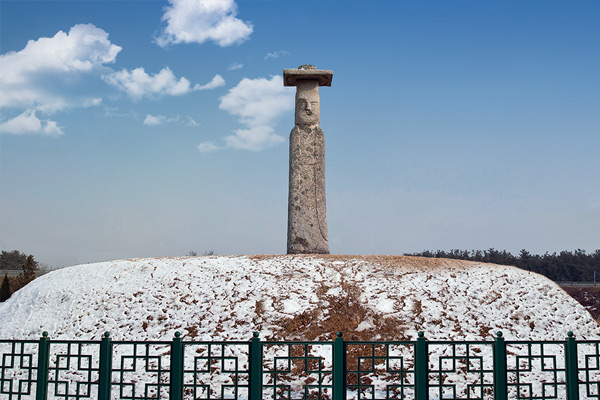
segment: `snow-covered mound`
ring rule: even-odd
[[[374,340],[415,339],[418,331],[424,331],[427,339],[491,340],[496,331],[502,331],[507,339],[530,339],[563,340],[568,331],[573,331],[578,339],[599,339],[600,328],[587,311],[551,281],[541,276],[511,267],[454,260],[396,256],[248,256],[227,257],[208,256],[125,260],[75,266],[49,273],[35,280],[0,306],[0,339],[37,338],[46,330],[52,339],[98,339],[107,330],[115,340],[150,340],[171,339],[176,330],[189,340],[248,340],[254,331],[260,331],[262,339],[328,339],[340,329],[347,339]]]

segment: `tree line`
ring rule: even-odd
[[[34,259],[33,255],[28,255],[15,250],[11,251],[2,251],[0,254],[0,270],[19,270],[21,271],[19,275],[15,277],[8,277],[8,273],[5,273],[0,288],[0,302],[3,302],[10,298],[12,294],[36,278],[36,275],[39,269],[39,263]]]
[[[600,248],[590,253],[580,249],[573,251],[562,251],[558,253],[533,254],[524,249],[516,256],[505,250],[500,251],[493,248],[486,250],[465,250],[453,249],[449,251],[440,250],[432,251],[427,250],[419,253],[405,254],[413,256],[456,259],[515,266],[519,268],[541,274],[555,281],[594,282],[594,274],[597,270],[596,280],[600,281]]]

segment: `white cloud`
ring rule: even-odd
[[[146,125],[151,126],[156,126],[164,123],[166,119],[166,117],[161,115],[157,115],[155,116],[148,114],[147,114],[144,121],[142,122]]]
[[[64,132],[58,127],[56,122],[55,121],[47,120],[43,128],[42,132],[46,135],[50,136],[57,137],[64,134]]]
[[[162,20],[166,22],[164,30],[156,39],[157,44],[163,47],[173,44],[186,43],[203,43],[207,41],[213,41],[223,47],[242,42],[248,39],[253,30],[252,24],[236,18],[237,12],[237,6],[234,0],[168,0],[170,5],[166,7]]]
[[[108,64],[114,63],[121,47],[110,42],[107,32],[91,24],[79,24],[72,26],[68,32],[58,31],[53,37],[42,37],[35,40],[30,40],[22,50],[8,52],[0,56],[0,108],[9,108],[20,110],[21,114],[11,120],[3,122],[0,126],[0,132],[14,135],[37,134],[56,137],[64,133],[55,121],[38,119],[36,112],[48,114],[71,107],[89,107],[101,104],[102,98],[83,94],[77,87],[82,76],[97,75]]]
[[[36,116],[34,111],[26,111],[16,117],[1,124],[0,125],[0,132],[5,133],[16,135],[39,132],[42,130],[42,125],[40,120]]]
[[[225,139],[227,147],[246,150],[259,151],[273,146],[283,142],[284,138],[274,133],[273,125],[276,118],[293,109],[293,102],[294,92],[288,88],[283,88],[282,76],[273,76],[269,79],[264,78],[252,79],[244,78],[224,96],[221,97],[220,108],[237,117],[248,128],[236,130],[234,135],[227,136]]]
[[[155,126],[160,125],[166,123],[178,122],[180,119],[179,115],[171,118],[167,118],[166,116],[160,115],[155,115],[147,114],[143,122],[146,125],[151,126]]]
[[[204,153],[213,152],[220,149],[220,148],[211,141],[204,141],[206,142],[201,142],[197,147],[199,151]]]
[[[274,129],[268,126],[257,126],[246,129],[241,129],[235,130],[235,134],[225,137],[225,140],[228,147],[243,150],[260,151],[284,142],[284,137],[274,134]]]
[[[92,24],[80,24],[72,27],[67,34],[61,30],[52,37],[43,37],[36,40],[30,40],[24,48],[18,52],[13,51],[0,55],[0,107],[28,108],[33,107],[50,112],[78,104],[65,97],[64,88],[56,82],[64,82],[74,74],[81,74],[88,73],[103,66],[114,62],[122,48],[108,41],[108,33]]]
[[[102,99],[100,98],[85,98],[87,99],[83,99],[82,103],[83,107],[87,107],[96,106],[102,103]]]
[[[68,34],[62,31],[57,32],[53,38],[42,37],[37,40],[30,40],[24,49],[18,52],[9,52],[0,56],[0,66],[2,73],[2,80],[7,83],[25,83],[31,73],[48,71],[52,70],[66,72],[73,71],[86,72],[97,66],[115,62],[117,54],[121,51],[121,47],[113,44],[108,40],[108,33],[92,24],[80,24],[72,27]]]
[[[170,69],[166,67],[156,74],[152,75],[147,74],[144,69],[140,67],[130,71],[124,69],[106,76],[106,81],[121,90],[125,92],[134,99],[138,99],[145,96],[160,95],[168,94],[171,95],[181,95],[187,93],[191,90],[190,81],[183,77],[178,80]]]
[[[229,65],[227,69],[231,71],[243,68],[243,64],[239,63],[233,63]]]
[[[282,56],[285,56],[290,54],[289,52],[285,51],[281,50],[283,51],[276,51],[267,53],[267,55],[263,58],[266,60],[272,58],[276,59]]]
[[[194,86],[194,90],[207,90],[216,88],[225,85],[225,81],[220,74],[216,74],[212,79],[211,81],[204,85],[201,85],[197,84]]]
[[[237,86],[231,88],[227,94],[221,97],[219,108],[239,117],[242,123],[252,126],[265,125],[269,125],[273,120],[284,112],[293,109],[293,105],[294,91],[284,87],[281,76],[272,76],[271,79],[263,78],[251,79],[245,78],[240,81]]]
[[[147,97],[164,95],[171,95],[175,96],[185,94],[195,90],[203,90],[212,89],[224,85],[225,81],[219,74],[215,75],[211,81],[205,85],[198,85],[192,86],[189,80],[184,77],[177,79],[171,70],[165,66],[159,73],[152,75],[145,72],[144,68],[137,68],[131,71],[124,69],[106,76],[105,80],[119,89],[125,92],[131,97],[137,100],[143,97]]]
[[[14,118],[0,124],[0,133],[15,135],[38,134],[54,137],[58,137],[64,133],[57,125],[56,121],[46,120],[42,122],[36,115],[35,110],[28,110]]]

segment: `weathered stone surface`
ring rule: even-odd
[[[284,86],[297,86],[295,116],[295,126],[290,133],[288,221],[287,254],[329,254],[328,234],[327,229],[325,188],[325,149],[323,132],[318,125],[320,120],[320,109],[319,86],[331,84],[332,71],[317,70],[314,66],[304,65],[295,70],[284,69]]]
[[[323,132],[317,125],[296,125],[290,135],[290,162],[288,212],[288,235],[287,254],[294,254],[311,253],[329,254],[328,234],[327,229],[325,188],[325,168],[324,137]]]
[[[319,82],[319,86],[331,86],[332,79],[333,73],[331,70],[319,70],[315,67],[311,65],[303,65],[296,69],[284,69],[284,86],[297,86],[297,82],[301,80],[315,79]]]
[[[295,103],[295,125],[318,125],[320,121],[320,102],[318,84],[317,80],[304,80],[298,81]]]

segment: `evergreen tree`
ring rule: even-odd
[[[18,286],[23,287],[36,278],[36,274],[38,267],[38,263],[34,259],[33,255],[28,255],[26,263],[23,267],[23,270],[18,278]]]
[[[11,270],[18,270],[22,268],[26,264],[27,260],[27,255],[16,250],[11,251],[2,251],[0,255],[0,269]]]
[[[37,270],[38,263],[33,259],[35,258],[31,255],[27,256],[27,260],[26,264],[23,268],[23,274],[26,278],[27,279],[31,280],[35,279]]]
[[[0,288],[0,302],[3,302],[10,298],[11,294],[9,281],[8,276],[6,273]]]

